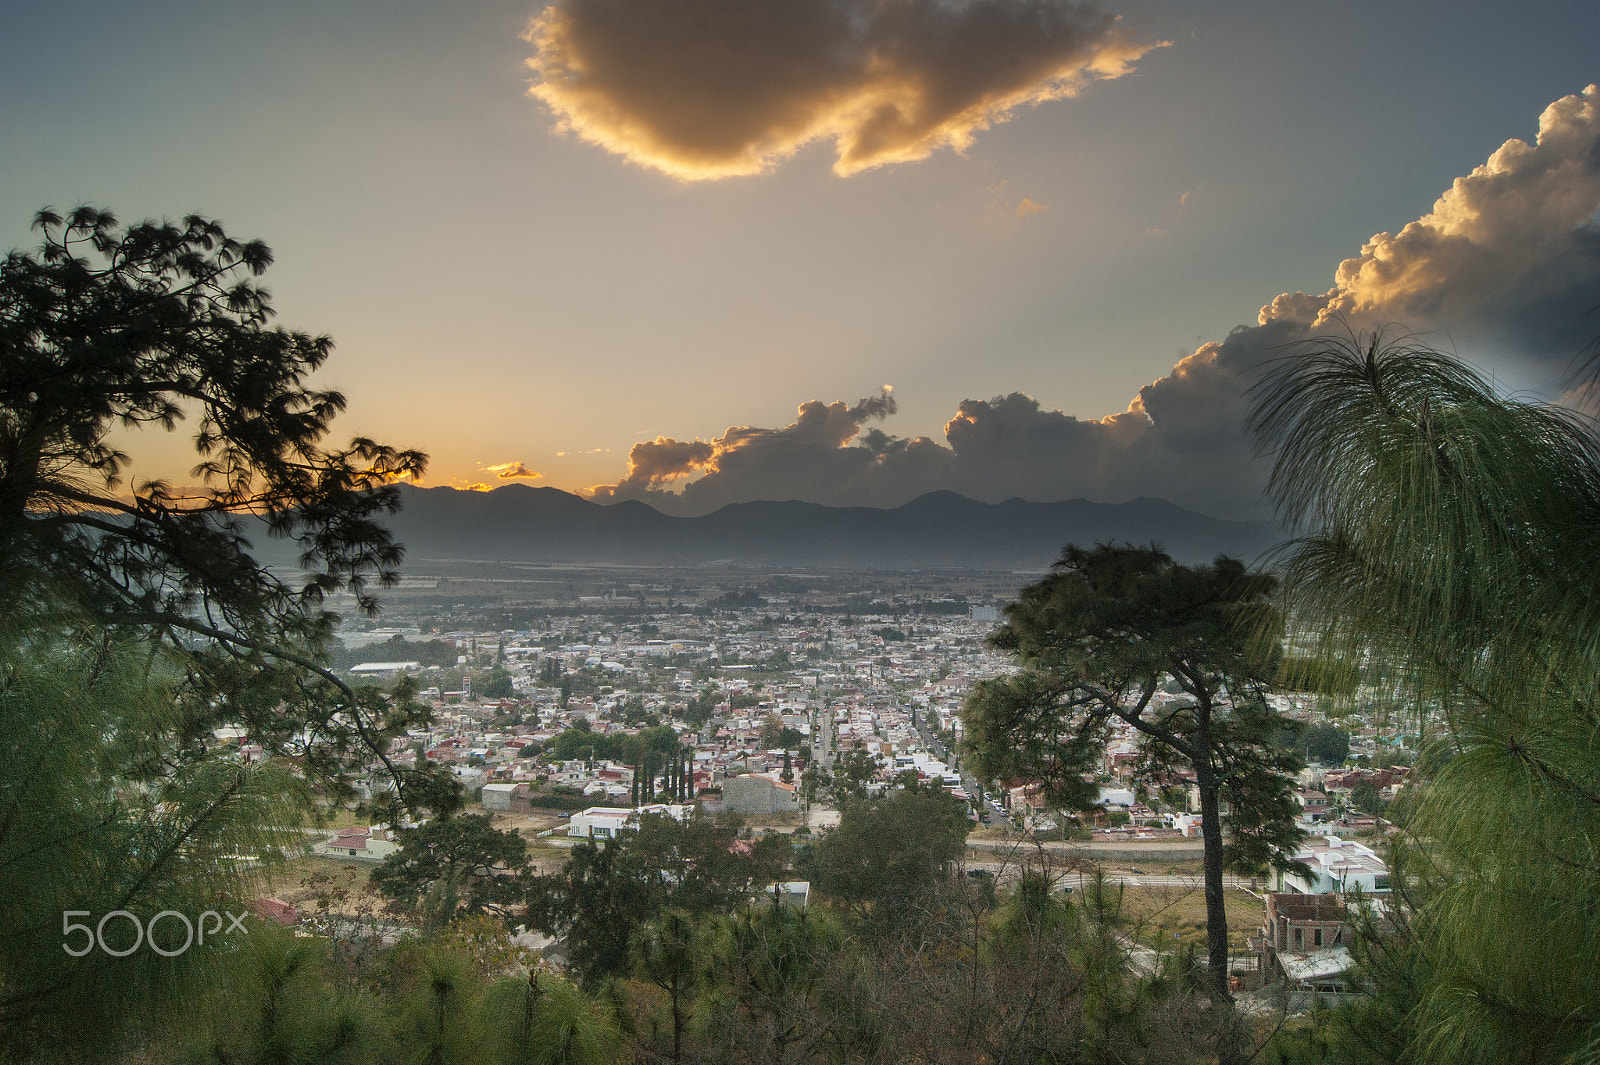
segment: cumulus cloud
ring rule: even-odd
[[[1027,197],[1023,197],[1016,209],[1016,217],[1021,218],[1031,214],[1047,211],[1049,206],[1034,201]]]
[[[1380,232],[1337,268],[1333,286],[1321,294],[1282,293],[1260,308],[1256,319],[1184,357],[1164,376],[1140,389],[1125,411],[1098,419],[1077,419],[1021,393],[961,401],[939,439],[893,436],[872,423],[896,410],[888,391],[858,404],[807,402],[794,424],[774,430],[739,427],[710,442],[656,441],[639,447],[700,445],[670,476],[652,477],[645,451],[622,482],[596,491],[603,498],[642,498],[675,513],[704,513],[731,501],[794,498],[829,504],[895,506],[929,490],[946,489],[991,502],[1017,496],[1041,501],[1083,497],[1110,502],[1155,495],[1207,513],[1237,517],[1266,517],[1261,491],[1264,475],[1240,429],[1248,404],[1245,393],[1263,362],[1291,355],[1297,343],[1319,333],[1404,325],[1418,331],[1447,327],[1455,335],[1476,332],[1556,379],[1600,329],[1596,316],[1586,314],[1600,295],[1600,89],[1593,87],[1553,103],[1542,115],[1536,142],[1508,141],[1482,166],[1455,182],[1428,214],[1393,234]],[[1583,388],[1565,397],[1573,405],[1594,406],[1594,390]]]
[[[813,141],[833,141],[840,176],[889,163],[924,159],[939,148],[966,149],[976,132],[1009,118],[1021,107],[1074,95],[1091,81],[1119,77],[1154,45],[1130,41],[1114,14],[1096,0],[555,0],[527,29],[536,79],[529,92],[556,114],[559,127],[635,162],[690,181],[764,172]]]
[[[886,385],[880,392],[855,403],[810,401],[799,406],[795,421],[779,430],[735,425],[714,440],[680,440],[664,437],[636,444],[630,451],[628,474],[616,484],[595,486],[590,492],[598,501],[642,497],[677,512],[689,508],[709,509],[738,499],[769,498],[774,486],[784,486],[785,498],[805,498],[819,492],[837,491],[840,481],[852,477],[849,467],[862,449],[847,447],[867,422],[888,417],[898,409],[890,387]],[[684,487],[680,496],[664,487],[698,473],[704,475]]]
[[[1428,213],[1395,233],[1383,232],[1372,237],[1357,256],[1343,261],[1312,325],[1321,328],[1334,321],[1394,319],[1431,324],[1489,326],[1501,339],[1523,340],[1526,355],[1571,343],[1594,325],[1562,312],[1576,295],[1594,302],[1600,262],[1600,229],[1594,218],[1600,207],[1600,89],[1592,85],[1582,92],[1554,102],[1541,114],[1536,142],[1510,139],[1483,164],[1454,182]]]
[[[542,473],[531,469],[519,461],[492,465],[485,467],[486,472],[494,473],[500,479],[538,479],[543,477]]]

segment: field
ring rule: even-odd
[[[1206,916],[1203,890],[1197,883],[1193,888],[1177,887],[1131,886],[1124,888],[1123,915],[1130,920],[1137,939],[1152,946],[1159,942],[1164,947],[1194,944],[1204,951],[1206,942],[1205,924]],[[1265,918],[1265,904],[1243,890],[1231,888],[1224,891],[1230,943],[1235,951],[1243,951],[1248,937],[1255,934]]]

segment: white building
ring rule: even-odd
[[[649,804],[638,808],[604,807],[591,807],[573,815],[569,823],[567,835],[571,838],[611,839],[626,831],[637,830],[641,815],[658,814],[671,817],[681,822],[689,816],[694,808],[689,805]]]
[[[1389,891],[1389,872],[1383,859],[1369,847],[1331,835],[1312,837],[1302,844],[1293,856],[1294,860],[1306,863],[1312,872],[1310,877],[1274,872],[1274,891],[1308,894],[1349,893],[1358,889],[1366,893]]]

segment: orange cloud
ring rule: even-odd
[[[1010,118],[1019,108],[1074,95],[1092,81],[1119,77],[1156,44],[1133,43],[1099,0],[971,0],[963,4],[918,0],[557,0],[531,22],[525,36],[535,51],[528,64],[537,77],[528,93],[553,111],[559,128],[642,165],[688,181],[762,173],[813,141],[833,141],[840,176],[891,163],[924,159],[939,148],[966,149],[977,132]]]
[[[1043,212],[1049,210],[1048,206],[1034,201],[1025,196],[1020,202],[1016,210],[1016,215],[1019,219],[1031,214]]]
[[[531,469],[519,461],[504,463],[485,467],[485,471],[495,473],[499,479],[538,479],[543,477],[542,473]]]

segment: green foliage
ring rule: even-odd
[[[1351,803],[1357,809],[1375,816],[1383,816],[1387,811],[1388,804],[1381,796],[1381,790],[1373,781],[1361,780],[1351,787]]]
[[[249,937],[218,965],[215,983],[204,999],[204,1005],[184,1018],[182,1035],[173,1035],[173,1062],[218,1062],[261,1063],[282,1062],[357,1063],[375,1060],[383,1049],[384,1035],[378,1010],[370,997],[338,987],[327,941],[297,937],[273,925],[253,924]]]
[[[167,959],[147,944],[119,959],[96,947],[75,958],[88,932],[64,933],[64,920],[94,928],[110,912],[124,909],[146,926],[160,912],[174,909],[194,921],[205,910],[220,910],[251,887],[252,875],[229,856],[271,856],[296,842],[304,789],[275,765],[246,765],[224,747],[191,751],[172,769],[190,716],[206,712],[191,703],[192,690],[161,654],[107,640],[96,650],[37,634],[20,639],[7,632],[0,640],[0,868],[8,884],[0,896],[0,1057],[32,1050],[85,1058],[104,1053],[140,1019],[165,1016],[169,1004],[203,984],[221,945],[217,938]],[[160,921],[153,945],[176,952],[185,938],[181,920]],[[116,918],[103,929],[107,943],[116,950],[135,941],[128,918]]]
[[[652,755],[659,766],[661,755],[674,751],[678,744],[678,737],[671,727],[663,725],[642,730],[636,734],[616,733],[602,734],[594,733],[584,721],[577,726],[566,729],[547,743],[546,752],[554,759],[564,761],[593,758],[598,761],[611,761],[627,765],[640,765],[647,754]]]
[[[1284,655],[1273,685],[1279,689],[1343,696],[1352,695],[1361,680],[1361,671],[1353,663],[1340,659],[1326,660],[1310,655]]]
[[[507,917],[522,895],[522,876],[526,870],[526,842],[514,831],[494,830],[488,815],[460,814],[399,831],[401,850],[387,857],[371,876],[372,887],[405,909],[419,911],[431,926],[443,926],[461,910],[470,915],[486,913]]]
[[[1600,600],[1592,591],[1600,544],[1600,454],[1591,427],[1556,408],[1504,398],[1454,358],[1373,338],[1318,341],[1275,368],[1258,387],[1251,425],[1275,460],[1270,486],[1282,516],[1306,532],[1287,555],[1286,582],[1291,607],[1323,636],[1318,651],[1325,658],[1384,662],[1397,683],[1394,710],[1426,727],[1431,711],[1447,723],[1414,774],[1416,797],[1407,825],[1430,844],[1422,859],[1396,866],[1403,930],[1389,934],[1385,960],[1367,967],[1388,1019],[1398,1018],[1393,1058],[1463,1062],[1591,1060],[1600,1041],[1600,976],[1589,961],[1600,948],[1600,866],[1592,843],[1600,834],[1600,752],[1597,748]]]
[[[504,669],[496,668],[490,670],[480,689],[480,694],[486,698],[509,698],[514,694],[514,690],[511,676]]]
[[[145,222],[123,228],[109,212],[82,206],[64,217],[45,209],[34,220],[43,241],[35,252],[12,251],[0,265],[0,549],[0,597],[18,624],[71,625],[91,644],[105,630],[152,640],[189,660],[181,674],[203,691],[175,757],[187,757],[210,726],[243,723],[268,750],[293,750],[308,733],[320,739],[301,755],[305,770],[331,778],[426,719],[419,707],[348,686],[320,664],[336,620],[321,605],[335,591],[353,591],[364,610],[376,609],[368,584],[392,582],[402,553],[379,519],[400,503],[393,481],[423,472],[426,456],[358,437],[343,449],[323,446],[345,398],[305,384],[332,352],[331,340],[270,326],[273,309],[256,279],[273,261],[264,243],[235,241],[214,221],[191,215],[180,224]],[[172,430],[192,416],[197,486],[180,492],[161,482],[120,483],[131,459],[113,444],[112,430],[136,439],[140,430]],[[251,556],[252,534],[295,540],[306,578],[294,586]]]
[[[817,845],[814,856],[813,886],[820,896],[850,912],[869,935],[884,936],[901,932],[924,910],[938,885],[949,876],[953,864],[961,858],[971,823],[962,804],[941,788],[912,785],[890,791],[883,798],[848,802],[843,808],[840,824]]]
[[[679,1063],[683,1058],[683,1033],[688,1020],[689,1002],[704,974],[704,952],[694,916],[685,910],[670,909],[635,931],[630,944],[634,970],[639,976],[667,994],[670,1004],[672,1028],[672,1060]]]
[[[757,746],[763,749],[795,749],[804,741],[804,736],[795,728],[783,725],[780,717],[775,714],[768,714],[762,724],[757,737]]]
[[[756,901],[734,917],[708,923],[706,938],[710,972],[716,977],[707,988],[703,1026],[712,1045],[735,1047],[734,1061],[809,1061],[820,1050],[831,1051],[836,1060],[867,1060],[875,1042],[872,1021],[840,996],[841,961],[849,956],[853,946],[837,923],[824,914],[797,910],[780,904]]]
[[[1276,740],[1279,746],[1297,751],[1307,760],[1321,763],[1326,766],[1335,767],[1343,765],[1348,758],[1350,746],[1350,734],[1343,729],[1329,723],[1319,723],[1308,726],[1282,730]]]
[[[569,983],[535,971],[525,978],[513,976],[500,980],[485,995],[479,1020],[488,1038],[486,1065],[604,1065],[617,1060],[618,1033],[602,1009]]]
[[[697,727],[704,725],[710,719],[721,699],[720,690],[713,686],[708,686],[700,691],[689,703],[683,713],[683,719],[692,726]]]
[[[869,797],[869,784],[877,779],[880,765],[876,756],[861,748],[853,748],[839,754],[833,764],[829,789],[834,802],[842,806],[851,802],[866,801]]]
[[[1181,566],[1154,547],[1101,545],[1089,551],[1069,545],[1049,576],[1024,589],[988,642],[1016,656],[1021,672],[979,683],[969,696],[965,716],[968,750],[980,778],[1041,782],[1052,804],[1074,809],[1091,809],[1099,795],[1094,779],[1114,720],[1133,727],[1144,741],[1139,775],[1157,786],[1180,767],[1194,771],[1201,796],[1210,963],[1219,983],[1225,980],[1228,946],[1221,877],[1225,863],[1253,874],[1270,866],[1292,868],[1292,850],[1301,838],[1290,783],[1300,761],[1272,744],[1283,723],[1265,700],[1265,687],[1278,671],[1280,617],[1270,602],[1277,582],[1223,556],[1207,567]],[[1228,802],[1230,835],[1224,842],[1220,813],[1221,802]],[[1157,698],[1169,681],[1178,688],[1178,698]]]
[[[754,887],[776,879],[788,860],[786,836],[760,839],[744,853],[736,847],[735,827],[696,816],[680,822],[664,815],[650,814],[640,817],[639,828],[601,845],[586,839],[575,845],[561,872],[532,878],[527,896],[529,924],[551,934],[565,935],[572,963],[588,986],[627,970],[632,937],[638,929],[670,908],[695,916],[730,911]]]

